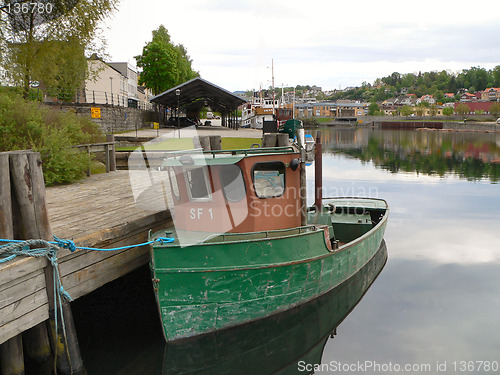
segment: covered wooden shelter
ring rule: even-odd
[[[233,128],[237,128],[237,108],[247,101],[238,96],[201,78],[197,77],[151,98],[150,101],[163,107],[171,109],[171,113],[178,112],[180,109],[188,115],[193,114],[198,114],[203,107],[210,107],[212,111],[221,113],[222,126]]]

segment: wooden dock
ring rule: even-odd
[[[110,173],[95,175],[78,183],[66,186],[47,188],[46,193],[47,206],[51,230],[53,234],[62,239],[73,239],[77,246],[108,248],[136,244],[147,241],[147,233],[149,229],[158,230],[170,223],[171,219],[168,211],[148,211],[140,209],[135,206],[127,171],[117,171]],[[0,265],[0,344],[48,319],[49,315],[49,307],[45,283],[44,268],[47,264],[46,259],[30,258],[21,258]],[[74,253],[64,250],[59,252],[59,266],[63,286],[74,300],[84,295],[146,263],[149,257],[147,246],[120,251],[104,252],[78,250]]]

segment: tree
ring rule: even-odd
[[[180,44],[175,47],[177,55],[177,65],[179,73],[178,84],[185,82],[200,75],[192,69],[192,61],[187,52],[186,48],[181,44]]]
[[[470,107],[463,103],[461,103],[455,108],[455,112],[460,115],[464,115],[470,112]]]
[[[496,117],[500,115],[500,103],[496,102],[497,103],[493,103],[490,108],[490,113]]]
[[[161,94],[160,93],[200,75],[192,69],[191,64],[192,62],[187,53],[186,48],[182,45],[174,45],[166,28],[161,24],[158,29],[152,32],[152,40],[143,47],[142,55],[135,56],[138,67],[142,68],[139,80],[139,84],[144,85],[152,90],[155,95]]]
[[[0,46],[4,53],[0,62],[14,82],[23,88],[23,96],[27,96],[32,81],[51,82],[49,86],[61,86],[65,79],[73,82],[77,78],[81,81],[87,73],[87,65],[82,63],[84,56],[78,57],[74,54],[76,50],[90,53],[95,52],[102,54],[104,50],[104,44],[99,32],[99,23],[103,20],[115,9],[119,0],[63,0],[55,2],[48,0],[39,0],[35,2],[25,2],[10,0],[5,0],[0,3],[3,11],[0,16]],[[79,60],[74,64],[75,59]]]
[[[427,106],[424,105],[425,102],[423,102],[421,103],[415,107],[415,112],[417,116],[423,116],[425,113]]]
[[[380,109],[376,102],[371,102],[369,108],[368,115],[372,116],[379,115],[380,113]]]
[[[403,116],[409,116],[413,114],[414,113],[414,109],[410,106],[408,105],[404,105],[400,110],[400,114]]]
[[[443,109],[443,115],[448,116],[449,116],[453,115],[454,111],[455,110],[451,107],[446,107],[444,108]]]

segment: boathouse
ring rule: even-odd
[[[189,117],[197,117],[203,107],[210,107],[213,111],[221,113],[221,122],[222,126],[237,129],[237,111],[238,107],[246,102],[244,99],[220,87],[198,77],[170,89],[150,99],[151,102],[170,108],[170,113],[176,113],[177,117],[180,111],[184,112]]]

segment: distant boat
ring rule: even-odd
[[[323,198],[317,193],[314,206],[306,208],[304,194],[305,172],[301,164],[305,163],[305,149],[296,146],[205,152],[195,155],[179,152],[171,154],[164,161],[162,168],[169,178],[162,188],[170,190],[175,226],[155,233],[149,238],[174,237],[173,243],[154,242],[151,252],[151,265],[154,288],[166,341],[173,341],[203,334],[265,318],[303,304],[325,294],[358,272],[376,253],[382,242],[389,212],[388,204],[382,199],[358,198]],[[321,166],[321,144],[317,142],[316,165]],[[316,192],[321,191],[321,186],[316,186]]]
[[[263,128],[265,122],[272,121],[276,121],[281,124],[290,119],[292,119],[293,111],[293,103],[285,104],[282,99],[277,99],[267,96],[261,96],[261,92],[254,94],[250,100],[242,106],[242,117],[241,126],[259,129]]]

